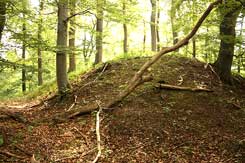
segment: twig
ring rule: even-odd
[[[74,103],[72,103],[72,105],[67,109],[65,110],[67,111],[71,110],[77,103],[77,95],[74,95]]]
[[[220,83],[222,83],[221,80],[219,76],[213,68],[211,64],[208,64],[208,66],[218,79]]]
[[[98,152],[96,157],[92,163],[96,163],[101,155],[101,146],[100,141],[101,143],[100,134],[100,130],[99,132],[100,127],[99,129],[100,125],[100,119],[99,115],[100,117],[100,113],[102,110],[102,108],[98,102],[96,101],[99,107],[99,109],[96,115],[96,128],[97,142],[97,146]]]
[[[19,146],[14,144],[13,146],[20,151],[29,156],[32,156],[32,154],[23,149]]]
[[[93,83],[97,80],[98,80],[99,76],[100,78],[104,72],[109,65],[109,63],[106,63],[103,67],[103,68],[99,75],[92,81],[83,85],[80,89],[81,89],[92,84]]]
[[[3,154],[13,157],[20,159],[26,159],[26,157],[20,156],[7,151],[0,151],[1,154]]]
[[[77,131],[83,138],[87,146],[89,146],[88,139],[87,141],[87,136],[86,136],[80,131],[75,127],[72,128]]]

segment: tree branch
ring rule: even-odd
[[[124,91],[113,101],[109,104],[109,107],[112,107],[116,105],[132,92],[139,84],[139,81],[148,68],[158,61],[163,55],[176,50],[180,48],[185,45],[187,45],[189,41],[196,33],[204,21],[210,13],[218,4],[222,3],[222,0],[216,0],[215,2],[211,3],[198,21],[190,33],[183,39],[178,42],[174,45],[170,47],[167,47],[156,53],[150,60],[145,63],[135,75]]]
[[[72,18],[78,15],[85,15],[83,14],[89,13],[93,15],[93,13],[89,11],[91,9],[89,8],[85,10],[74,14],[70,16],[65,19],[65,22],[67,22]]]

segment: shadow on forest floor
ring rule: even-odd
[[[245,90],[242,86],[238,88],[222,85],[217,77],[208,66],[201,62],[182,57],[170,56],[165,56],[147,72],[153,74],[154,80],[141,86],[129,96],[113,111],[109,113],[102,113],[102,119],[101,123],[102,155],[99,161],[104,163],[155,162],[159,163],[168,162],[177,162],[181,163],[190,162],[232,162],[245,162]],[[21,123],[12,116],[0,116],[0,140],[4,140],[0,147],[0,162],[29,162],[33,155],[41,162],[90,162],[95,158],[97,151],[95,128],[95,113],[80,116],[63,123],[48,122],[35,125],[23,122]],[[24,108],[15,110],[2,107],[0,111],[7,110],[12,113],[20,114],[29,122],[44,118],[48,119],[67,110],[85,106],[97,100],[104,104],[112,99],[126,87],[127,82],[148,58],[134,58],[110,63],[108,68],[104,72],[96,71],[81,75],[73,84],[72,92],[61,102],[55,97],[31,108]],[[180,86],[209,88],[214,92],[197,92],[159,89],[155,86],[160,82]],[[71,109],[70,107],[76,97],[76,104]]]

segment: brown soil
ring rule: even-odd
[[[176,56],[166,56],[147,72],[153,74],[154,80],[141,86],[123,101],[114,111],[107,113],[102,113],[100,131],[102,142],[102,155],[98,162],[105,163],[150,163],[154,162],[159,163],[172,162],[183,163],[187,162],[218,163],[245,162],[245,90],[243,86],[233,87],[222,85],[217,77],[209,67],[205,69],[205,64],[198,61]],[[55,122],[31,123],[45,118],[50,119],[56,115],[66,111],[74,102],[74,97],[78,96],[76,104],[73,108],[86,106],[97,100],[103,104],[111,100],[126,87],[127,82],[148,58],[134,58],[110,63],[105,70],[94,71],[83,75],[73,83],[73,89],[69,95],[60,100],[60,97],[54,97],[36,106],[17,109],[11,109],[3,106],[0,111],[8,111],[17,116],[6,116],[0,113],[0,134],[4,139],[4,144],[0,146],[0,162],[30,162],[32,156],[44,163],[48,162],[81,163],[91,162],[95,157],[97,153],[95,126],[95,113],[80,116],[62,123]],[[159,82],[165,82],[169,84],[192,87],[204,87],[212,90],[215,92],[197,92],[162,90],[155,87]],[[27,122],[15,117],[21,117],[28,120]]]

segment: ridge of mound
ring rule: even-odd
[[[143,162],[226,162],[245,162],[245,90],[222,85],[210,66],[196,60],[186,58],[166,55],[147,72],[153,74],[153,81],[143,84],[124,100],[114,111],[102,114],[101,128],[102,144],[102,156],[99,161],[104,163]],[[11,156],[0,151],[0,161],[9,161],[26,162],[33,155],[42,162],[91,162],[96,155],[95,117],[93,113],[71,119],[63,123],[43,123],[35,125],[19,123],[12,119],[0,120],[0,128],[5,141],[0,150],[15,153]],[[96,100],[103,104],[111,100],[126,87],[127,83],[148,58],[135,58],[110,63],[82,75],[73,85],[71,93],[61,101],[56,97],[32,108],[24,110],[22,114],[31,122],[42,118],[50,119],[55,115],[77,107],[83,107],[91,104]],[[197,88],[206,88],[214,92],[197,92],[160,89],[156,87],[160,82],[178,86]]]

